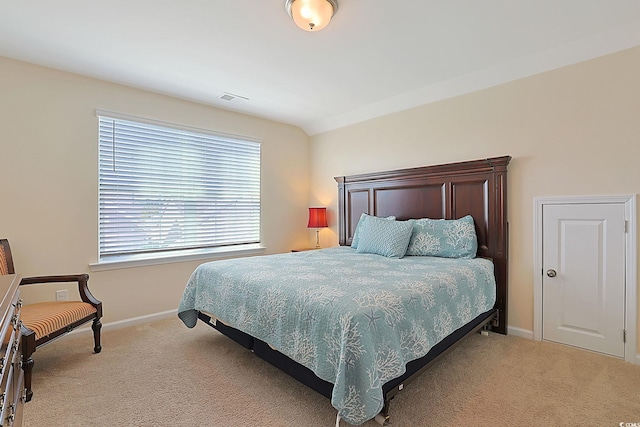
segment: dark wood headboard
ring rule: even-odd
[[[493,258],[497,285],[497,296],[496,307],[499,311],[499,324],[495,330],[506,335],[507,318],[508,240],[507,205],[507,165],[512,157],[504,156],[479,160],[349,176],[335,177],[338,184],[338,203],[339,245],[350,245],[358,221],[362,213],[379,216],[395,215],[398,220],[425,218],[442,219],[457,219],[469,214],[474,218],[478,240],[478,256]]]

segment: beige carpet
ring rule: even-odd
[[[188,329],[176,318],[103,333],[103,352],[97,355],[92,353],[92,339],[88,334],[67,336],[34,353],[34,399],[24,407],[24,426],[276,426],[331,427],[335,425],[335,411],[327,399],[305,387],[201,322],[195,329]],[[391,419],[394,427],[415,426],[618,426],[621,422],[640,423],[640,367],[611,358],[563,346],[492,334],[488,337],[476,334],[439,361],[429,371],[398,394],[391,404]],[[365,427],[378,426],[370,420]]]

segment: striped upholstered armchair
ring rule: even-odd
[[[61,301],[43,302],[21,305],[22,360],[25,376],[26,402],[30,401],[33,395],[31,386],[33,362],[32,355],[38,348],[67,333],[79,326],[92,321],[92,327],[94,339],[94,352],[98,354],[101,350],[100,338],[102,310],[102,303],[91,294],[88,287],[89,274],[79,274],[75,275],[66,275],[27,277],[21,279],[20,286],[47,283],[77,283],[79,294],[82,301]],[[9,242],[5,239],[0,239],[0,274],[11,274],[15,273]]]

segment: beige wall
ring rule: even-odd
[[[92,289],[105,305],[105,323],[175,309],[188,276],[199,262],[187,262],[91,273],[87,265],[97,259],[97,127],[95,108],[263,139],[263,241],[271,254],[315,243],[315,233],[306,230],[306,208],[310,205],[329,206],[330,229],[320,230],[321,246],[337,244],[336,186],[333,176],[507,155],[513,156],[509,171],[510,271],[510,325],[527,330],[533,330],[533,200],[536,196],[634,194],[640,189],[640,79],[640,47],[630,50],[478,92],[397,113],[315,136],[310,139],[298,128],[85,77],[0,58],[0,157],[4,181],[0,219],[0,236],[10,239],[19,271],[24,275],[90,272]],[[35,300],[54,296],[53,288],[27,295]]]
[[[299,128],[136,89],[24,63],[0,57],[0,156],[3,181],[0,215],[0,236],[10,239],[18,272],[24,275],[90,273],[90,286],[95,296],[103,301],[106,323],[175,309],[190,274],[199,262],[185,262],[155,266],[91,272],[88,264],[97,261],[97,119],[94,110],[101,109],[179,124],[262,139],[262,240],[268,253],[285,252],[296,246],[307,246],[309,239],[306,223],[309,194],[309,137]],[[55,297],[55,290],[45,286],[38,291],[22,292],[28,301]]]
[[[640,47],[474,93],[404,111],[312,137],[311,203],[325,202],[335,214],[336,198],[335,176],[509,155],[514,156],[509,166],[508,211],[510,226],[510,285],[509,306],[510,326],[533,331],[533,209],[534,197],[587,195],[634,194],[640,191],[640,65]],[[337,244],[335,215],[333,215],[332,231],[321,232],[324,246]]]

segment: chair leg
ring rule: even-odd
[[[32,373],[34,362],[31,355],[36,351],[35,338],[35,334],[31,331],[26,332],[23,328],[22,333],[22,368],[24,372],[25,402],[30,402],[33,396],[32,385]]]
[[[33,396],[33,392],[31,387],[32,381],[32,371],[34,363],[33,359],[30,357],[25,361],[23,361],[24,378],[25,396],[25,402],[30,402]]]
[[[92,324],[92,328],[94,336],[94,352],[96,353],[100,353],[102,348],[101,345],[100,336],[102,324],[99,318],[95,318]]]

